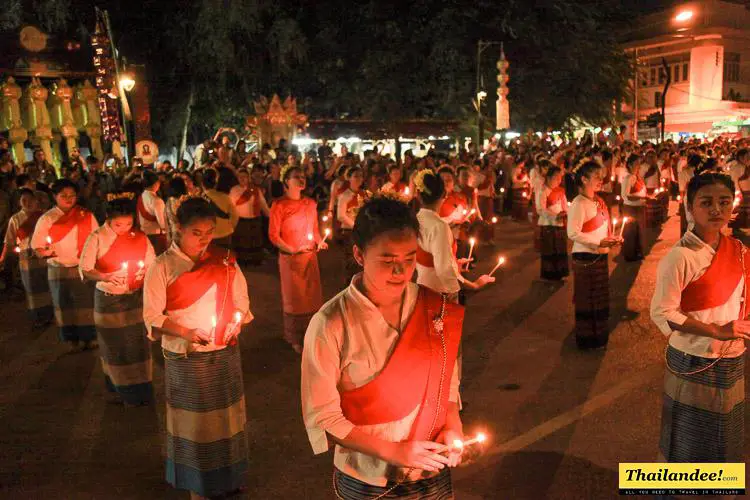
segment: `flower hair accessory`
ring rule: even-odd
[[[111,193],[107,194],[107,202],[110,202],[115,200],[122,199],[132,200],[135,198],[135,194],[131,192],[124,192],[122,193]]]
[[[290,164],[286,164],[281,168],[280,173],[280,180],[283,182],[285,179],[286,174],[292,169],[295,168],[300,168]]]
[[[416,191],[422,193],[431,194],[430,189],[425,186],[424,182],[425,176],[430,175],[434,175],[431,169],[423,169],[418,171],[414,177],[414,183]]]
[[[202,192],[199,194],[187,194],[183,195],[176,199],[175,204],[174,211],[176,212],[185,201],[192,199],[202,199],[210,203],[211,203],[211,199],[204,193]]]
[[[589,162],[594,162],[598,163],[593,158],[589,157],[584,157],[580,159],[580,160],[572,170],[571,173],[576,174],[579,169],[585,164]]]

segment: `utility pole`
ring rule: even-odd
[[[671,82],[671,72],[669,67],[667,64],[666,59],[662,56],[662,67],[666,75],[666,79],[664,89],[662,93],[661,104],[661,143],[663,143],[665,138],[665,129],[666,119],[665,112],[667,92],[668,92]]]
[[[481,111],[482,100],[486,97],[486,93],[481,87],[481,56],[483,51],[490,46],[499,44],[502,42],[490,41],[484,41],[480,39],[477,43],[476,66],[476,83],[474,103],[477,113],[477,127],[478,131],[477,138],[477,145],[478,151],[481,151],[484,139],[483,120],[482,109]]]

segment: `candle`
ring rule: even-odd
[[[127,271],[128,269],[128,262],[123,262],[121,267],[123,271]]]
[[[611,222],[612,222],[611,234],[615,235],[615,228],[618,221],[617,218],[612,218]]]
[[[323,223],[324,222],[327,222],[329,218],[328,215],[324,215],[322,218]]]
[[[15,253],[20,253],[21,251],[21,250],[20,246],[16,245],[14,249]]]
[[[471,259],[473,251],[474,246],[476,242],[476,238],[472,237],[470,239],[470,250],[468,256],[468,261],[466,266],[467,268],[468,269]]]
[[[327,228],[324,231],[324,237],[318,245],[318,249],[320,250],[322,245],[327,239],[331,233],[331,229]]]
[[[312,233],[308,233],[307,236],[308,241],[312,241],[313,239],[313,235]]]
[[[404,190],[404,194],[405,196],[409,196],[410,194],[410,189],[407,185]]]
[[[491,277],[497,269],[502,265],[504,264],[506,260],[505,258],[506,257],[500,256],[496,265],[489,274]]]
[[[500,188],[500,193],[505,193],[505,188]]]
[[[465,217],[468,213],[468,210],[464,209],[463,209],[462,213]]]
[[[210,334],[210,343],[215,343],[215,337],[217,322],[217,317],[214,315],[212,315],[211,322],[212,326]]]
[[[492,224],[496,224],[498,220],[499,219],[495,216],[493,216],[491,220]]]
[[[616,201],[619,201],[617,202],[621,201],[621,196],[619,195],[616,196]]]
[[[461,450],[465,449],[467,447],[477,443],[481,443],[485,442],[487,438],[485,434],[479,432],[474,438],[467,440],[469,441],[454,440],[452,444],[454,449]]]
[[[145,262],[141,260],[139,262],[138,260],[138,265],[139,269],[143,269],[145,266]]]
[[[524,198],[528,198],[528,194],[525,190],[522,194],[523,199]]]
[[[52,245],[52,238],[49,236],[47,236],[46,238],[47,246]]]
[[[677,201],[680,202],[682,201],[682,199],[681,195],[678,194],[677,197]]]
[[[629,219],[628,217],[624,217],[622,221],[622,222],[619,234],[619,238],[622,238],[625,225],[628,223]]]
[[[472,208],[470,212],[469,213],[470,216],[472,216],[476,213],[476,209]]]

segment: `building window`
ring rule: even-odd
[[[663,67],[660,67],[658,71],[659,71],[658,77],[658,81],[659,85],[662,85],[664,82],[666,78],[666,75]]]
[[[651,67],[650,69],[650,73],[649,86],[654,86],[656,83],[656,69],[655,67]]]
[[[675,82],[679,82],[680,80],[680,67],[679,65],[675,65],[673,69],[673,81]]]
[[[662,96],[661,92],[655,92],[654,95],[654,106],[657,107],[661,107],[662,105]]]
[[[647,87],[648,85],[648,72],[644,70],[640,71],[640,79],[641,77],[640,86],[643,87]]]
[[[689,77],[689,63],[686,62],[682,64],[682,79],[683,81],[687,81]]]
[[[739,82],[740,78],[740,54],[736,53],[726,53],[724,59],[723,74],[724,82]]]

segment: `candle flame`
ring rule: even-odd
[[[463,448],[464,444],[462,440],[458,439],[455,439],[453,442],[453,447],[456,448]]]
[[[506,260],[504,256],[503,258],[502,256],[498,258],[498,265],[502,265],[504,264]]]
[[[467,215],[468,212],[465,208],[463,211],[463,215]]]
[[[242,319],[243,316],[241,312],[240,311],[236,311],[234,317],[235,317],[235,321],[239,323]]]
[[[324,231],[324,232],[326,236],[330,235],[331,231],[329,228],[326,228]]]
[[[475,209],[471,209],[470,214],[471,215],[475,214],[476,212],[476,210]]]
[[[623,224],[627,223],[629,220],[629,219],[627,216],[623,218]]]
[[[522,196],[524,197],[522,198],[528,198],[528,194],[529,193],[523,192]]]
[[[327,222],[329,218],[327,215],[325,215],[322,217],[322,221],[324,222]]]
[[[677,201],[680,202],[682,199],[681,195],[678,195],[677,197]]]
[[[128,262],[123,262],[122,265],[122,270],[127,270],[128,268]]]
[[[138,266],[141,270],[142,269],[145,267],[145,262],[141,260],[138,262]]]
[[[616,196],[616,201],[620,201],[621,200],[621,196],[619,195]]]
[[[614,175],[610,177],[612,183],[613,182],[615,181],[615,177]]]
[[[404,191],[404,194],[408,196],[410,193],[410,188],[408,187],[406,187]]]
[[[471,237],[470,240],[470,245],[474,246],[473,245],[475,244],[476,240],[474,237]]]
[[[21,252],[21,250],[20,246],[16,246],[14,250],[16,254]]]
[[[477,442],[482,443],[486,441],[486,435],[483,433],[478,433],[476,437]]]
[[[496,216],[493,216],[492,219],[491,218],[493,224],[497,223],[498,220]]]
[[[214,329],[217,325],[217,319],[215,315],[213,315],[211,319],[212,327],[214,327]]]
[[[51,245],[52,243],[52,238],[49,236],[47,236],[46,239],[47,244]]]
[[[308,233],[307,235],[307,239],[310,241],[314,240],[313,239],[313,235],[312,233]]]
[[[613,226],[617,224],[618,220],[617,218],[613,218],[612,221]]]
[[[505,188],[500,188],[500,192],[503,193],[505,192]]]

